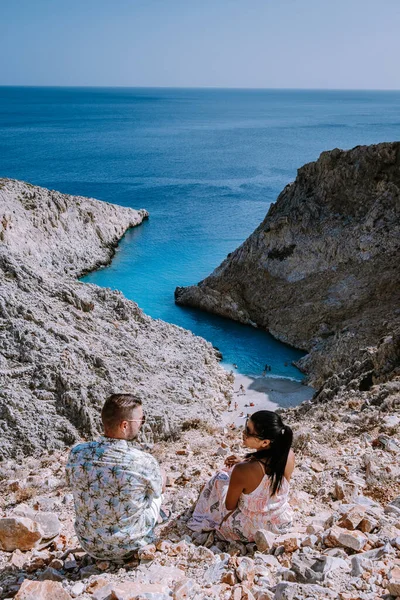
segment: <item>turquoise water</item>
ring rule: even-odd
[[[282,188],[296,177],[296,169],[306,162],[316,159],[322,150],[400,139],[400,92],[258,90],[226,90],[59,88],[0,88],[0,176],[13,177],[73,194],[85,195],[136,208],[147,208],[151,219],[125,236],[111,265],[85,277],[85,281],[122,290],[125,295],[134,300],[149,314],[187,328],[209,340],[223,352],[225,362],[236,363],[241,373],[260,374],[266,362],[272,366],[272,375],[301,379],[301,373],[289,363],[303,354],[278,342],[263,332],[193,310],[174,306],[174,287],[196,283],[207,275],[256,228]]]

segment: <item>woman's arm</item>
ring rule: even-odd
[[[289,452],[288,458],[285,469],[284,473],[284,477],[289,481],[293,472],[295,464],[295,456],[293,451],[292,448]]]
[[[239,498],[243,491],[245,487],[245,482],[246,480],[245,473],[248,467],[248,464],[237,464],[233,469],[231,474],[230,481],[225,502],[225,506],[227,510],[234,510],[237,506]]]

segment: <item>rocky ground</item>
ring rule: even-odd
[[[155,443],[150,449],[168,473],[165,506],[173,512],[169,523],[158,527],[156,543],[142,550],[138,559],[126,565],[92,560],[79,546],[73,530],[73,504],[71,492],[65,486],[64,467],[68,453],[59,451],[44,454],[41,459],[28,458],[18,467],[11,461],[2,465],[0,543],[8,545],[8,552],[0,552],[0,598],[33,599],[125,600],[132,599],[165,600],[169,599],[290,600],[337,598],[341,600],[368,600],[396,598],[400,592],[400,377],[396,375],[389,381],[372,385],[369,390],[341,389],[329,403],[317,398],[298,407],[282,410],[284,420],[292,425],[295,433],[296,466],[292,481],[291,503],[295,511],[295,522],[290,532],[282,537],[260,530],[255,544],[225,543],[211,534],[193,534],[185,525],[201,486],[216,469],[222,468],[225,455],[242,451],[240,430],[228,426],[210,427],[194,423],[176,441]]]
[[[395,212],[398,206],[399,144],[386,144],[344,153],[335,150],[299,171],[299,186],[290,186],[282,193],[288,219],[281,222],[278,203],[264,222],[269,228],[253,248],[270,251],[266,270],[293,268],[299,276],[296,249],[290,247],[291,218],[304,229],[300,255],[309,248],[307,228],[321,222],[320,244],[325,223],[332,234],[323,248],[314,244],[315,258],[302,266],[314,272],[308,281],[297,279],[305,294],[296,314],[285,315],[297,323],[293,336],[319,318],[319,329],[310,336],[312,351],[302,365],[315,372],[319,387],[311,400],[280,411],[295,433],[296,468],[293,476],[290,499],[296,518],[289,533],[279,537],[260,530],[253,544],[225,543],[212,533],[194,534],[185,526],[200,488],[229,454],[242,451],[237,414],[227,421],[229,400],[233,401],[233,378],[221,369],[210,344],[177,327],[151,319],[119,293],[80,283],[75,278],[87,269],[107,262],[125,229],[138,223],[146,214],[67,195],[8,180],[0,180],[0,242],[1,393],[0,399],[0,598],[22,600],[301,600],[327,599],[354,600],[396,599],[400,594],[400,331],[395,327],[400,314],[394,302],[398,270]],[[133,389],[143,396],[149,417],[140,443],[155,455],[168,474],[165,506],[172,511],[169,522],[157,528],[157,542],[141,550],[137,558],[123,564],[92,560],[79,546],[73,530],[73,499],[63,476],[68,444],[94,436],[99,428],[98,412],[107,392]],[[325,212],[326,203],[341,217],[350,211],[337,231]],[[324,272],[334,273],[327,299],[312,293],[324,289]],[[236,286],[229,310],[240,309],[241,291]],[[325,270],[318,260],[338,260],[338,268]],[[354,268],[350,255],[356,247],[358,261]],[[252,411],[250,402],[241,402],[242,410]],[[264,277],[262,267],[254,276],[258,282]],[[325,315],[338,317],[335,327]],[[233,254],[244,258],[243,247]],[[357,219],[362,223],[363,235],[357,229]],[[297,296],[286,293],[288,302]]]
[[[309,352],[298,364],[307,374],[311,385],[318,388],[329,377],[344,370],[359,356],[360,348],[376,345],[381,338],[392,333],[400,324],[400,142],[357,147],[347,151],[337,149],[322,153],[318,160],[300,167],[296,180],[283,190],[261,224],[241,246],[232,252],[214,272],[196,286],[176,289],[176,303],[196,307],[263,328],[279,339]]]

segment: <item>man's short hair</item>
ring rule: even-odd
[[[111,429],[115,427],[125,420],[131,419],[132,409],[142,405],[142,400],[133,394],[120,394],[113,394],[107,398],[102,409],[101,415],[103,426]]]

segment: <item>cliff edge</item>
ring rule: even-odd
[[[170,437],[187,421],[201,419],[205,411],[211,422],[230,392],[232,385],[227,374],[219,365],[211,344],[183,329],[146,316],[137,305],[118,292],[79,282],[76,277],[111,260],[116,245],[127,229],[141,223],[148,213],[85,198],[63,194],[14,180],[0,179],[0,437],[0,459],[60,448],[72,444],[82,436],[94,436],[99,430],[99,412],[106,396],[113,392],[134,391],[142,397],[148,417],[143,438],[148,441]]]
[[[237,249],[208,277],[196,286],[176,289],[175,295],[177,304],[192,306],[263,328],[279,339],[309,352],[298,364],[308,374],[311,384],[318,386],[334,374],[346,370],[354,360],[362,360],[364,348],[377,345],[380,339],[392,333],[400,323],[400,142],[360,146],[346,152],[338,149],[322,153],[318,160],[299,169],[296,180],[283,190],[261,224],[247,240]]]

